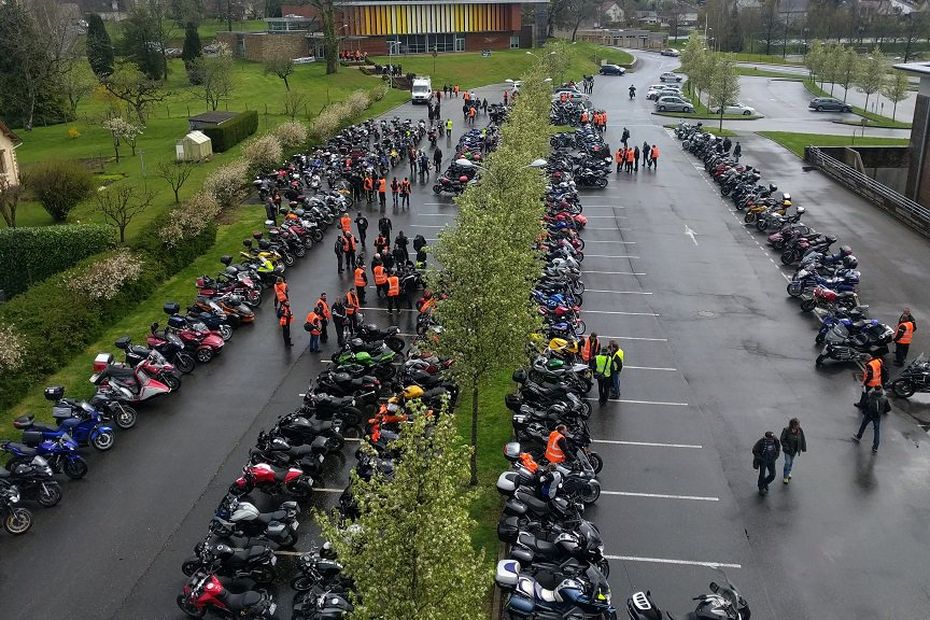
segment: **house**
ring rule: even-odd
[[[606,23],[621,23],[624,19],[624,12],[617,2],[607,2],[601,6],[601,11]]]
[[[19,185],[19,168],[14,150],[22,144],[22,140],[14,133],[0,120],[0,177],[6,185],[15,186]]]

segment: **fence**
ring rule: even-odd
[[[930,237],[930,210],[846,164],[828,155],[816,146],[805,147],[805,160],[825,173],[908,225],[925,236]]]

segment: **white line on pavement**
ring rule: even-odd
[[[586,270],[581,270],[583,271],[580,273],[589,274],[619,275],[630,276],[646,276],[646,272],[626,272],[608,271]]]
[[[636,341],[659,342],[667,342],[667,339],[663,338],[634,337],[624,336],[609,336],[601,335],[600,338],[612,339],[627,340]]]
[[[610,402],[625,404],[639,404],[650,405],[673,406],[681,406],[685,407],[689,406],[688,403],[679,402],[659,401],[636,400],[624,399],[612,399],[612,398],[607,400]],[[589,397],[584,399],[588,401],[598,401],[598,398],[593,398]]]
[[[585,314],[603,314],[612,315],[635,316],[639,316],[658,317],[661,315],[657,313],[643,312],[612,311],[583,310],[581,311]]]
[[[704,566],[714,568],[733,568],[738,569],[743,567],[739,564],[730,563],[708,562],[664,558],[654,558],[634,556],[605,555],[605,559],[614,560],[650,563],[673,564],[695,566]]]
[[[686,448],[691,449],[702,449],[703,445],[691,444],[684,444],[653,442],[643,442],[619,440],[600,440],[594,439],[591,443],[600,444],[629,446],[652,447]]]
[[[594,243],[611,243],[629,245],[634,245],[638,243],[634,241],[614,240],[585,240],[586,245]]]
[[[633,366],[624,364],[623,369],[636,370],[660,371],[677,372],[677,369],[672,367],[661,367],[639,366]]]
[[[590,254],[586,254],[585,257],[596,257],[600,258],[621,259],[639,259],[639,256],[629,255],[610,255]]]
[[[613,290],[593,289],[587,289],[584,294],[592,293],[609,294],[625,294],[648,295],[653,295],[653,292],[635,291],[617,291]]]
[[[681,495],[659,494],[632,492],[614,491],[601,491],[601,495],[611,495],[631,497],[636,497],[660,499],[688,500],[695,501],[707,501],[714,502],[719,501],[719,497],[705,496],[693,496]]]

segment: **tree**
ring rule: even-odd
[[[169,11],[171,18],[177,26],[186,28],[188,24],[193,24],[195,28],[200,24],[205,13],[205,8],[202,0],[170,0],[169,7]]]
[[[166,0],[142,0],[134,6],[127,19],[122,22],[123,34],[122,46],[124,54],[130,58],[151,80],[161,80],[167,78],[168,70],[166,51],[168,43],[173,34],[168,14],[168,5]]]
[[[306,105],[308,100],[306,96],[300,93],[294,92],[287,92],[283,98],[284,114],[294,121],[299,113]]]
[[[56,222],[65,221],[69,212],[79,203],[90,196],[94,187],[92,176],[82,165],[74,161],[45,161],[33,165],[25,172],[24,181],[26,186]]]
[[[837,45],[837,60],[838,84],[844,88],[844,96],[843,101],[846,101],[850,84],[854,81],[856,75],[858,63],[858,56],[852,48],[847,48]]]
[[[264,64],[265,74],[272,73],[283,80],[286,90],[289,91],[288,77],[293,73],[294,69],[293,59],[285,52],[278,52],[265,60]]]
[[[192,22],[187,22],[185,29],[185,37],[181,56],[191,79],[191,84],[196,84],[191,75],[194,63],[197,59],[202,57],[202,49],[201,42],[196,24]]]
[[[194,168],[192,162],[177,162],[165,161],[157,165],[158,176],[166,181],[170,186],[174,193],[175,204],[179,204],[179,192],[192,173]]]
[[[148,77],[135,65],[131,63],[123,63],[113,73],[101,82],[108,92],[116,98],[126,103],[135,114],[139,124],[144,125],[146,121],[146,110],[150,104],[164,100],[169,94],[161,90],[159,82]]]
[[[730,13],[725,25],[723,40],[719,49],[732,52],[740,52],[743,48],[743,34],[741,26],[742,23],[740,17],[737,2],[733,2],[730,9]]]
[[[557,22],[560,25],[571,30],[572,33],[570,41],[573,42],[576,40],[577,31],[583,21],[591,19],[598,15],[602,3],[597,0],[566,0],[564,4]]]
[[[135,154],[135,150],[138,137],[143,133],[144,127],[133,124],[120,117],[113,117],[105,120],[101,125],[105,129],[111,134],[117,163],[120,161],[120,154],[119,149],[122,141],[131,146],[133,157]]]
[[[61,90],[68,102],[69,119],[75,119],[79,102],[91,93],[97,84],[96,78],[89,64],[75,60],[70,62],[70,67],[60,75],[58,83]]]
[[[323,45],[324,57],[326,61],[326,75],[335,74],[338,69],[338,39],[336,35],[335,16],[335,9],[333,0],[311,0],[310,4],[316,8],[321,17],[323,36]]]
[[[379,474],[366,483],[353,472],[351,488],[361,514],[355,521],[343,522],[337,514],[316,514],[324,538],[331,542],[347,575],[353,579],[355,586],[355,617],[389,620],[432,620],[438,618],[477,620],[487,616],[484,597],[491,583],[492,573],[485,564],[484,553],[474,551],[469,534],[475,524],[469,515],[472,493],[467,492],[467,449],[459,443],[453,415],[445,411],[429,414],[421,406],[408,406],[413,419],[390,446],[398,455],[391,480]]]
[[[95,75],[99,78],[109,75],[113,71],[114,63],[114,52],[112,42],[101,17],[97,13],[92,13],[87,16],[88,26],[86,44],[86,51],[89,64]]]
[[[725,106],[733,103],[738,100],[740,89],[739,77],[736,73],[733,62],[726,57],[717,61],[714,66],[708,82],[709,106],[713,109],[719,106],[720,129],[722,129]]]
[[[702,91],[706,90],[716,56],[704,48],[704,43],[695,37],[690,37],[681,55],[681,69],[688,77],[687,86],[690,92],[696,93],[699,100],[701,99]]]
[[[859,62],[855,75],[854,82],[858,89],[866,95],[864,110],[868,110],[868,104],[870,96],[875,93],[880,91],[885,81],[888,68],[888,64],[880,49],[876,46],[869,55]]]
[[[0,178],[0,214],[8,227],[12,228],[16,228],[16,217],[17,209],[22,193],[22,185],[14,185],[7,177],[4,176]]]
[[[233,59],[228,53],[221,53],[215,56],[197,58],[193,63],[191,71],[192,83],[198,84],[200,96],[211,110],[216,110],[220,102],[228,99],[233,89]]]
[[[781,22],[778,18],[777,11],[778,0],[765,0],[761,8],[761,15],[764,39],[765,41],[765,55],[770,55],[772,43],[776,35],[776,26]]]
[[[809,71],[809,76],[811,80],[819,81],[822,89],[826,71],[825,70],[827,62],[827,48],[820,40],[814,40],[805,56],[805,64]]]
[[[907,75],[901,71],[895,70],[892,75],[888,76],[882,88],[882,93],[887,99],[893,103],[893,109],[892,120],[895,120],[897,104],[908,97],[909,93],[909,81]]]
[[[138,188],[122,184],[104,189],[96,194],[96,200],[97,208],[107,223],[117,229],[120,243],[125,243],[125,230],[134,218],[148,208],[154,198],[155,193],[147,189],[140,192]]]

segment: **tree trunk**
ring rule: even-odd
[[[723,105],[721,105],[720,110],[719,129],[722,133],[723,127],[723,121],[724,113],[725,109]]]
[[[473,384],[472,395],[471,430],[470,444],[472,449],[470,459],[470,473],[471,473],[470,486],[478,486],[477,461],[477,444],[478,418],[479,402],[478,404],[479,392],[478,381],[474,380]]]
[[[125,230],[128,225],[128,223],[119,226],[119,241],[122,245],[125,241]]]
[[[572,31],[571,41],[573,44],[576,40],[576,37],[577,31],[579,28],[582,20],[580,16],[576,21]]]
[[[896,113],[896,109],[898,102],[899,101],[894,101],[893,106],[893,114],[892,118],[893,122],[895,121]]]
[[[117,165],[120,161],[119,145],[118,144],[114,144],[115,156]]]
[[[286,89],[286,91],[290,92],[289,91],[289,85],[287,76],[285,76],[281,79],[283,79]]]
[[[863,109],[867,112],[868,112],[868,106],[870,95],[870,93],[866,93],[866,97],[865,104]]]

